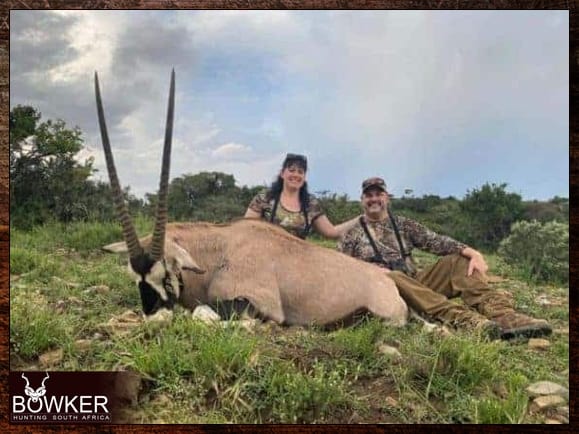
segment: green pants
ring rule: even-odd
[[[484,275],[476,270],[469,278],[467,274],[469,259],[457,254],[442,257],[432,266],[418,273],[415,279],[399,271],[393,271],[388,274],[395,282],[402,297],[410,307],[420,314],[445,322],[458,323],[471,320],[474,312],[471,308],[488,318],[493,318],[513,310],[512,297],[508,293],[491,290]],[[448,300],[460,296],[465,305],[458,304]]]

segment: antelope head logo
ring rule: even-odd
[[[26,376],[22,372],[22,377],[26,382],[25,393],[33,402],[37,402],[41,397],[45,395],[46,391],[45,385],[45,381],[49,378],[49,375],[46,371],[46,377],[42,381],[42,386],[35,390],[34,388],[30,387],[29,381]]]

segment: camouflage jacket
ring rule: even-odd
[[[268,191],[264,190],[256,195],[249,204],[249,208],[256,212],[260,213],[262,219],[280,226],[290,233],[302,239],[306,238],[309,232],[309,227],[306,229],[306,222],[304,212],[298,212],[290,211],[282,207],[281,200],[278,205],[272,222],[272,214],[275,201],[273,198],[267,201],[267,195]],[[309,225],[310,227],[317,218],[324,214],[318,200],[312,195],[309,196],[309,205],[306,211]]]
[[[408,262],[411,270],[408,274],[415,275],[416,267],[411,255],[414,247],[440,256],[461,252],[467,246],[447,236],[440,235],[413,220],[400,216],[395,216],[396,221],[405,251],[409,256]],[[400,248],[389,218],[378,222],[366,222],[379,252],[385,262],[378,265],[392,269],[396,269],[395,264],[399,264],[401,260]],[[359,221],[355,226],[346,233],[338,244],[338,250],[349,255],[373,263],[375,252]]]

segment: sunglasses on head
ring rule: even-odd
[[[302,167],[305,171],[307,168],[307,160],[306,156],[299,154],[288,153],[285,159],[282,167],[286,168],[290,166],[290,164],[297,163],[297,165]]]
[[[306,156],[299,154],[288,153],[286,156],[285,160],[287,161],[294,160],[300,161],[307,162],[307,160]]]

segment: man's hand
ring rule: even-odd
[[[479,271],[481,274],[485,275],[488,270],[488,266],[485,261],[483,255],[479,252],[469,247],[462,250],[461,254],[469,259],[469,265],[467,271],[467,276],[471,276],[475,271]]]

